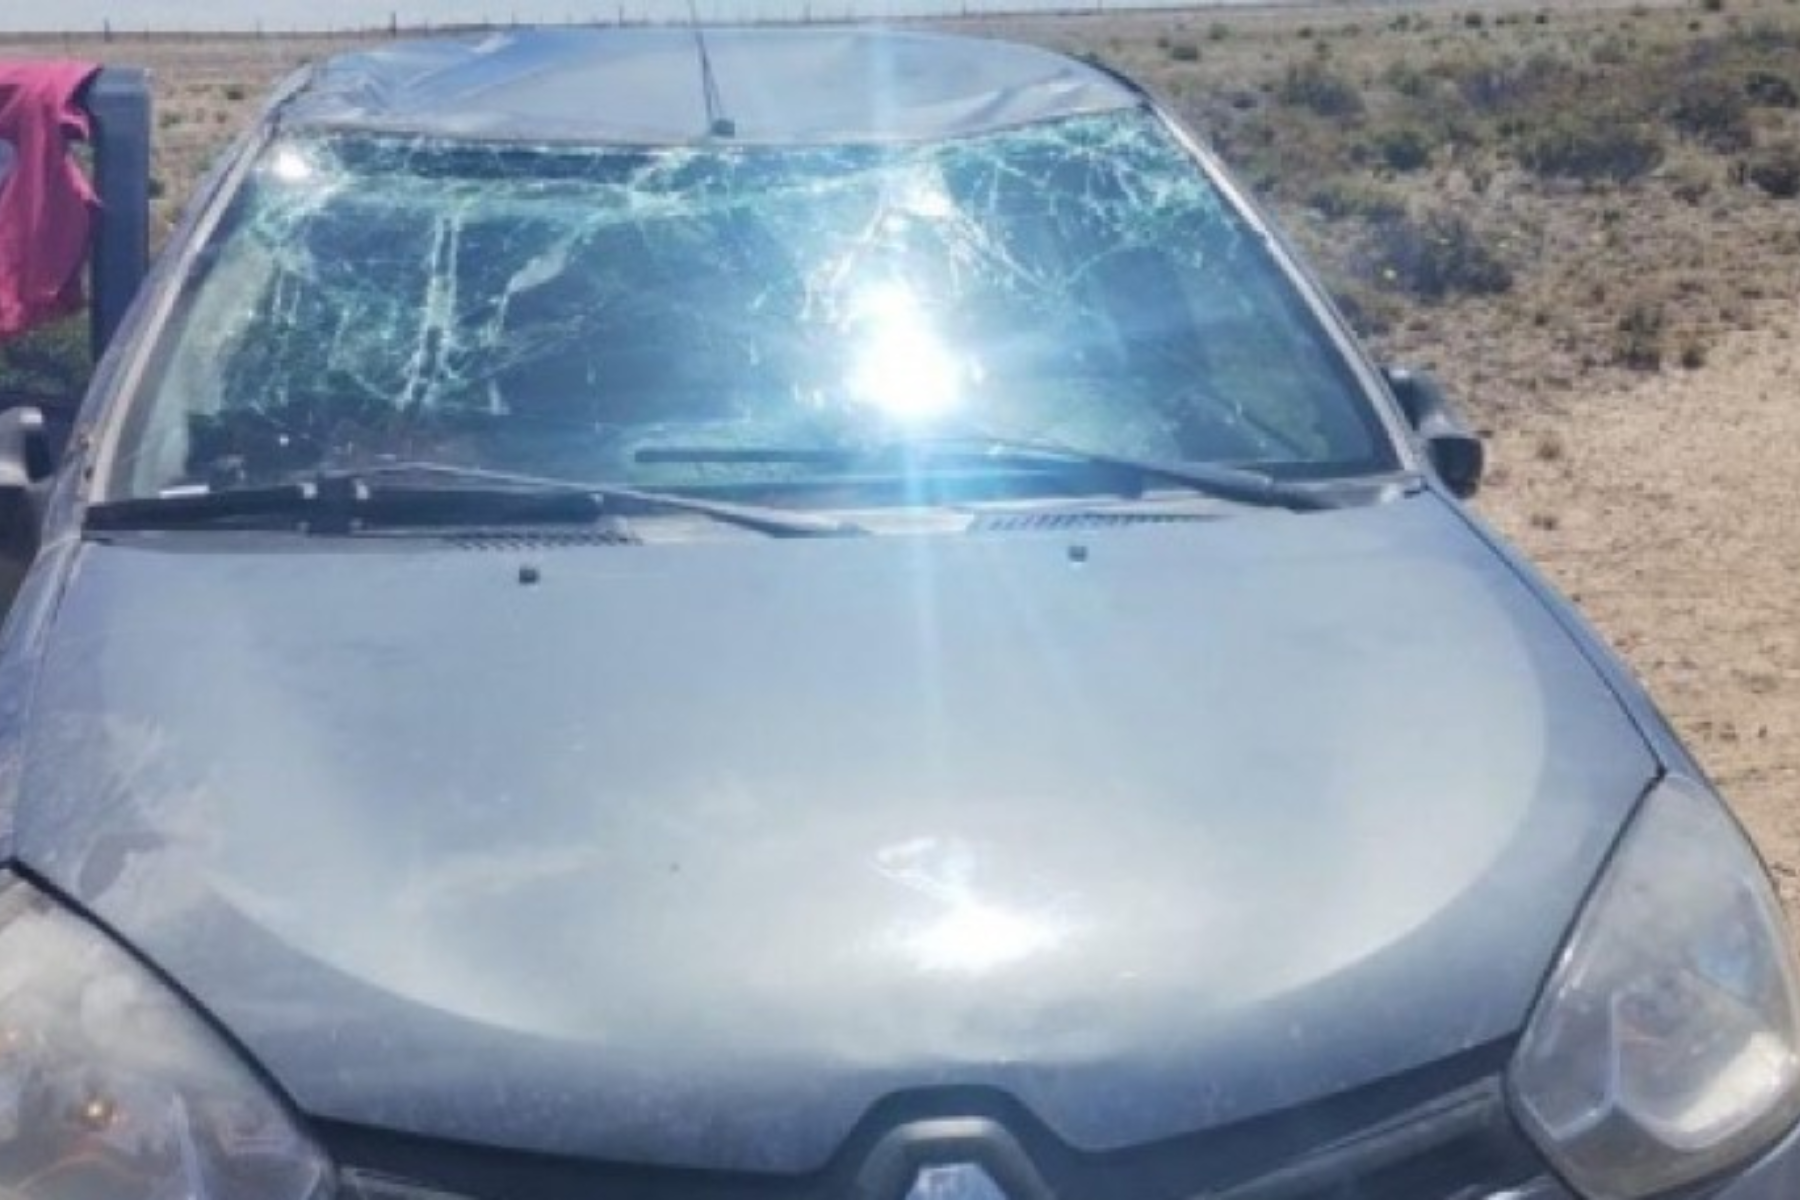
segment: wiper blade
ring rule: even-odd
[[[98,530],[141,530],[228,527],[261,529],[280,527],[321,534],[350,533],[361,527],[395,524],[442,526],[466,522],[585,523],[603,516],[599,501],[573,493],[537,493],[495,488],[372,488],[355,481],[328,477],[324,482],[304,481],[276,485],[172,491],[164,495],[100,502],[88,507],[86,527]]]
[[[1089,450],[1052,441],[974,434],[922,439],[902,445],[922,445],[926,447],[980,447],[986,457],[1012,461],[1038,459],[1119,471],[1142,481],[1153,480],[1177,485],[1202,494],[1241,504],[1285,508],[1296,511],[1317,511],[1337,507],[1330,497],[1259,471],[1202,462],[1167,462]]]
[[[647,463],[846,465],[899,456],[906,459],[957,460],[963,464],[1036,469],[1078,469],[1125,475],[1141,486],[1146,480],[1174,484],[1210,497],[1243,504],[1313,511],[1338,507],[1331,497],[1257,471],[1199,462],[1164,462],[1083,449],[1055,442],[982,434],[909,438],[863,447],[644,447],[635,454],[636,461]]]
[[[867,530],[844,520],[777,507],[714,500],[665,491],[640,489],[623,485],[585,482],[456,465],[417,462],[388,464],[357,473],[362,479],[410,475],[435,476],[449,480],[483,483],[513,488],[583,495],[599,500],[604,508],[618,514],[658,510],[691,513],[777,537],[819,537],[866,536]]]
[[[607,516],[658,511],[691,513],[775,537],[857,536],[867,532],[848,522],[782,509],[709,500],[672,493],[427,462],[405,462],[354,470],[324,472],[297,482],[264,486],[194,491],[97,503],[87,510],[87,527],[103,530],[164,529],[240,526],[262,528],[273,522],[320,534],[346,534],[367,526],[392,525],[451,526],[472,523],[590,522]],[[411,478],[413,483],[387,481]]]

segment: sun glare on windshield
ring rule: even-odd
[[[314,173],[313,165],[301,151],[291,146],[278,149],[270,161],[270,172],[283,183],[301,183],[312,177]]]
[[[870,288],[857,297],[853,305],[849,332],[859,340],[852,366],[849,390],[854,397],[891,417],[905,421],[918,421],[942,415],[957,406],[962,398],[962,385],[966,372],[956,356],[944,343],[913,292],[905,283],[889,283]]]

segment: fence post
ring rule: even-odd
[[[147,71],[138,68],[108,67],[101,70],[87,89],[86,103],[93,120],[95,183],[103,207],[92,246],[90,338],[96,360],[105,349],[146,274],[149,254],[150,97]]]

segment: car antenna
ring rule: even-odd
[[[702,74],[702,85],[709,132],[711,136],[721,138],[734,138],[737,132],[735,122],[725,115],[704,32],[698,13],[697,0],[688,0],[690,27],[694,36]]]

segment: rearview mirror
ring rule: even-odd
[[[1474,495],[1479,487],[1485,464],[1485,447],[1478,435],[1451,407],[1441,388],[1429,374],[1400,367],[1387,367],[1383,373],[1411,426],[1418,434],[1434,471],[1452,494],[1465,499]]]

